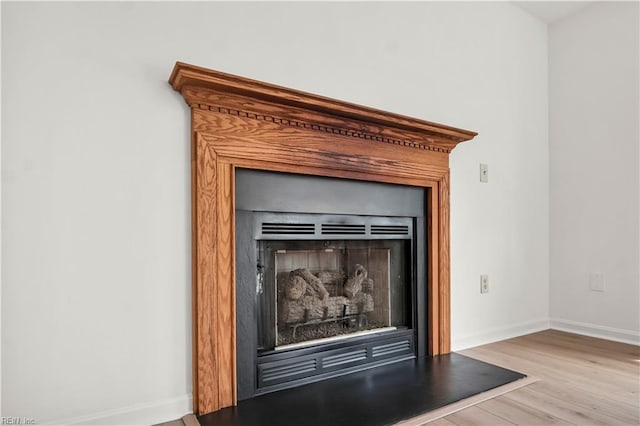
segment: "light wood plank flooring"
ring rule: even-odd
[[[465,350],[461,354],[537,377],[540,381],[429,423],[430,426],[473,425],[603,425],[640,425],[640,347],[552,330],[542,332]]]

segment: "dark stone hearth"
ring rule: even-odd
[[[425,413],[491,389],[527,377],[522,374],[453,353],[438,356],[400,362],[286,390],[272,393],[239,402],[237,407],[227,408],[198,418],[202,426],[374,426],[390,425]]]

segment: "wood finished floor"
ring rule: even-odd
[[[430,426],[473,425],[493,426],[502,425],[640,425],[640,347],[552,330],[542,332],[461,351],[461,354],[542,379],[525,387],[468,408],[429,423]]]

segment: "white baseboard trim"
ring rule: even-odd
[[[148,403],[134,405],[117,409],[104,411],[88,415],[77,417],[45,422],[45,424],[56,425],[143,425],[147,426],[165,422],[182,418],[186,414],[193,413],[193,408],[192,403],[193,399],[191,394]]]
[[[640,345],[640,333],[629,330],[621,329],[610,327],[558,318],[550,318],[550,328],[557,330],[593,337],[624,343],[636,345]]]
[[[457,351],[516,337],[541,331],[549,329],[550,325],[549,319],[545,318],[534,320],[502,327],[494,328],[475,334],[463,336],[452,336],[452,350]]]

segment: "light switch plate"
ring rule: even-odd
[[[601,292],[605,292],[605,274],[601,272],[590,272],[589,282],[591,291]]]
[[[488,165],[486,164],[480,164],[480,182],[487,183],[488,183]]]

